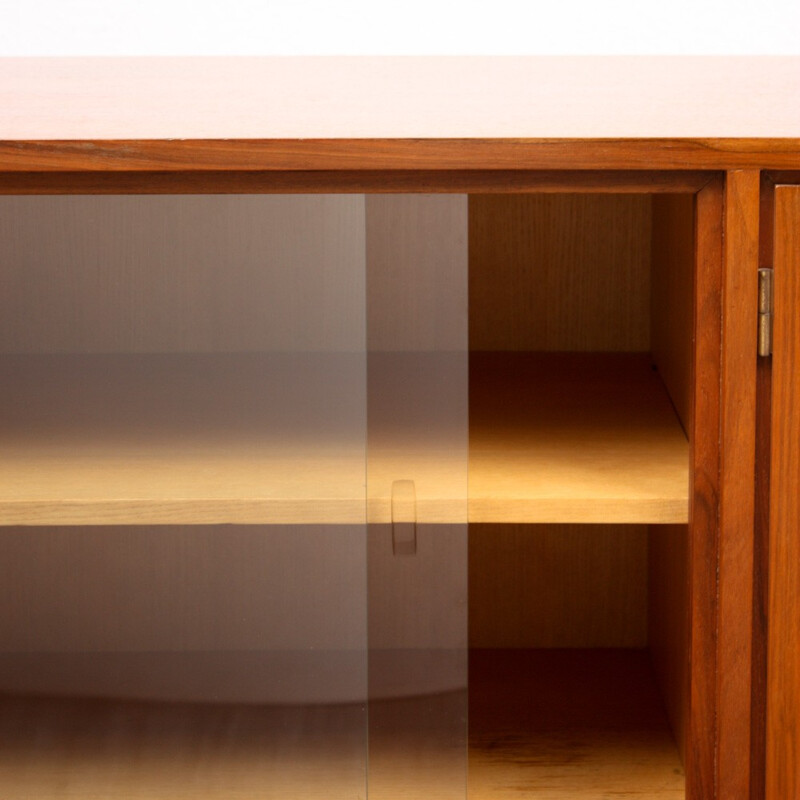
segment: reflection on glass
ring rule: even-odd
[[[0,514],[26,526],[0,528],[0,787],[0,797],[172,797],[361,798],[366,794],[367,621],[365,468],[366,416],[364,197],[218,197],[3,198],[0,258],[10,269],[9,289],[0,300]]]
[[[2,529],[2,603],[17,613],[2,617],[0,679],[3,710],[0,732],[3,785],[35,797],[58,797],[63,786],[79,796],[91,794],[154,797],[184,796],[191,787],[205,796],[230,796],[240,792],[275,798],[297,791],[304,796],[353,797],[364,781],[366,667],[362,526],[132,527]]]
[[[467,748],[467,329],[467,235],[466,198],[462,196],[368,196],[367,201],[368,401],[369,616],[369,799],[420,798],[461,800],[466,794]]]

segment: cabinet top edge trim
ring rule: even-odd
[[[683,172],[739,169],[800,170],[800,138],[651,139],[478,139],[333,138],[329,139],[151,139],[0,140],[0,173],[40,174],[74,172],[109,173],[185,173],[200,176],[214,171],[275,173],[335,171],[350,174],[378,171],[390,176],[419,171],[443,173],[502,171],[518,174],[542,171],[625,171],[642,174],[662,170]]]

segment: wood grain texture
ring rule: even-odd
[[[654,676],[658,684],[682,762],[686,760],[686,734],[689,706],[689,610],[688,559],[689,545],[688,526],[650,526],[648,538],[648,562],[647,637]]]
[[[771,424],[771,401],[772,371],[771,359],[758,359],[757,370],[757,389],[755,515],[753,603],[753,625],[751,707],[751,800],[764,800],[766,789],[766,741],[768,644],[769,568],[769,470],[771,446],[769,431]]]
[[[725,239],[723,295],[720,514],[718,625],[718,723],[719,727],[718,788],[720,796],[747,797],[750,786],[749,759],[742,758],[742,752],[750,751],[753,580],[756,390],[757,273],[759,260],[759,224],[760,176],[757,171],[745,172],[727,173],[725,192]]]
[[[71,173],[183,173],[272,171],[281,172],[380,170],[384,171],[425,170],[669,170],[786,169],[800,169],[800,138],[720,139],[622,139],[610,138],[482,139],[468,137],[456,139],[413,139],[193,140],[176,142],[153,140],[111,140],[36,141],[0,143],[0,174],[17,175],[61,174],[68,186]],[[31,177],[34,186],[40,179]],[[325,191],[324,185],[314,191]]]
[[[471,648],[542,648],[645,647],[647,643],[647,532],[643,525],[552,525],[472,524],[469,530],[469,639]]]
[[[755,506],[753,624],[751,768],[751,800],[764,800],[766,791],[766,759],[767,673],[769,582],[769,504],[770,488],[772,357],[757,358],[756,375],[756,401]],[[772,175],[762,172],[760,200],[759,268],[773,268],[774,204],[774,184]],[[800,173],[795,178],[800,181]]]
[[[469,797],[481,800],[508,800],[527,796],[545,800],[592,800],[603,797],[621,797],[684,800],[686,782],[675,744],[644,650],[606,650],[562,650],[472,651],[470,663]]]
[[[639,354],[474,353],[470,361],[470,426],[469,517],[472,522],[622,523],[683,522],[687,521],[688,445],[662,385],[651,369],[648,358]]]
[[[470,196],[469,237],[470,350],[601,351],[649,351],[649,320],[650,200],[648,196],[570,195],[474,195]]]
[[[690,432],[691,450],[689,581],[690,634],[689,657],[691,666],[688,723],[686,729],[686,753],[687,797],[691,800],[702,800],[715,796],[717,729],[716,609],[719,525],[719,468],[721,315],[723,246],[723,192],[721,182],[714,182],[698,193],[695,206],[695,260],[693,386],[692,428]]]
[[[5,113],[0,131],[0,171],[25,173],[130,171],[156,172],[459,169],[722,169],[754,167],[784,169],[800,167],[800,121],[793,102],[800,72],[795,58],[641,58],[433,57],[411,58],[283,58],[0,59],[0,81]]]
[[[800,186],[781,185],[775,188],[774,247],[775,289],[775,322],[774,326],[770,487],[770,520],[767,730],[767,800],[797,799],[800,795],[797,765],[800,758],[800,572],[800,463],[797,457],[797,444],[800,439],[797,410],[800,405],[800,327],[797,320],[797,307],[800,296]]]
[[[709,173],[688,170],[674,171],[581,171],[549,169],[542,171],[504,169],[370,169],[348,170],[341,168],[319,171],[283,170],[205,170],[192,172],[189,167],[183,170],[161,171],[138,171],[0,172],[0,194],[140,194],[187,193],[310,193],[328,192],[357,193],[459,192],[463,193],[518,192],[581,192],[604,193],[692,192],[698,190],[709,181]]]
[[[650,336],[652,357],[686,431],[691,430],[693,303],[694,250],[695,246],[694,217],[694,196],[686,194],[676,195],[655,194],[652,199],[652,234],[650,314],[651,331]]]

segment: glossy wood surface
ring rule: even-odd
[[[751,723],[750,695],[752,654],[755,470],[757,283],[759,231],[760,177],[757,171],[736,171],[727,173],[725,192],[725,232],[722,351],[722,391],[720,539],[719,620],[718,644],[719,700],[718,790],[721,796],[746,797],[750,787],[750,762],[740,754],[750,751]]]
[[[767,800],[796,800],[800,795],[800,780],[797,767],[800,760],[800,534],[800,461],[797,454],[800,437],[800,368],[800,326],[797,314],[797,304],[800,297],[800,186],[780,185],[775,188],[774,245],[775,291],[775,323],[774,327],[770,488],[770,541],[769,572],[767,722]]]
[[[752,674],[751,697],[751,800],[764,800],[766,789],[766,736],[768,624],[769,588],[769,469],[771,446],[769,432],[771,424],[771,359],[758,359],[757,372],[756,463],[754,553]]]
[[[667,170],[715,170],[741,168],[800,169],[800,139],[523,139],[502,140],[465,138],[441,140],[402,139],[216,140],[193,140],[177,143],[158,140],[0,142],[0,175],[20,192],[43,185],[71,186],[73,181],[87,182],[79,173],[142,173],[156,184],[171,182],[163,173],[178,172],[190,186],[205,182],[237,185],[239,181],[213,173],[265,171],[288,174],[258,178],[289,191],[311,182],[311,192],[327,191],[342,184],[341,171],[395,171],[414,170]],[[332,182],[306,172],[332,171]],[[411,185],[405,181],[402,191],[409,191]],[[359,191],[364,191],[362,182],[356,181]],[[467,191],[462,183],[457,191]]]
[[[764,800],[766,791],[766,738],[768,621],[769,591],[769,509],[770,488],[772,357],[757,358],[756,377],[756,444],[754,554],[752,689],[751,687],[751,800]],[[762,172],[761,181],[759,227],[759,268],[770,268],[774,267],[774,175]],[[794,179],[800,183],[800,173]]]
[[[148,172],[150,181],[164,184],[163,172],[196,173],[230,186],[231,177],[211,176],[208,171],[551,169],[713,169],[754,166],[780,169],[800,167],[800,119],[794,101],[800,72],[795,58],[518,58],[402,58],[1,59],[0,80],[6,111],[0,133],[0,172],[25,172],[23,179],[10,181],[18,192],[34,190],[46,172]],[[309,182],[309,175],[289,178],[295,187]]]
[[[687,797],[696,800],[714,797],[717,730],[716,612],[719,522],[718,516],[720,455],[719,451],[721,320],[723,245],[723,194],[721,182],[714,182],[698,193],[695,206],[695,278],[694,305],[692,429],[689,541],[689,661],[691,665],[685,763],[687,773]]]

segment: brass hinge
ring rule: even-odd
[[[773,270],[769,268],[760,268],[758,272],[758,356],[768,356],[772,354],[773,310]]]

